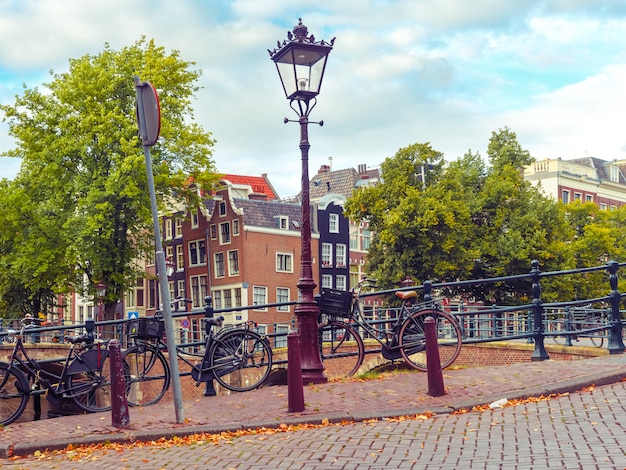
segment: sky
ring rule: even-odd
[[[428,142],[451,162],[469,151],[485,156],[491,133],[507,127],[517,134],[519,144],[538,160],[552,158],[572,159],[591,155],[605,160],[626,159],[626,33],[626,0],[345,0],[329,2],[298,0],[112,0],[97,2],[81,0],[0,0],[0,103],[13,104],[24,87],[43,89],[53,73],[67,72],[69,59],[99,54],[107,42],[114,51],[133,44],[144,36],[169,51],[178,50],[183,60],[192,61],[202,73],[198,85],[202,87],[193,100],[195,120],[217,140],[213,154],[218,172],[260,176],[265,173],[281,197],[296,195],[300,189],[301,167],[298,124],[282,122],[284,118],[297,119],[284,95],[276,69],[268,53],[301,19],[318,41],[335,39],[316,106],[310,116],[311,121],[323,120],[325,126],[309,125],[309,170],[312,177],[322,165],[330,164],[334,171],[364,164],[373,168],[408,145]],[[0,157],[0,178],[13,178],[19,170],[20,160]],[[0,122],[0,153],[16,146],[5,123]]]

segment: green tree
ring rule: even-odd
[[[506,129],[493,134],[489,144],[489,155],[494,164],[488,169],[479,154],[470,152],[445,166],[442,154],[433,150],[429,144],[415,144],[399,151],[381,165],[381,183],[375,187],[359,188],[347,202],[345,208],[347,216],[354,220],[368,222],[374,234],[370,247],[368,261],[369,273],[378,278],[380,286],[387,288],[396,287],[407,274],[419,282],[427,280],[438,282],[499,277],[529,273],[532,259],[540,259],[543,269],[557,269],[568,262],[571,251],[567,245],[567,225],[560,207],[523,178],[522,168],[533,160],[527,151],[521,148],[514,133]],[[530,290],[529,281],[471,286],[452,293],[468,295],[480,301],[502,303],[524,301]]]
[[[468,275],[474,253],[465,243],[470,237],[470,210],[459,183],[453,178],[444,178],[444,156],[426,143],[413,145],[399,150],[394,157],[386,159],[381,166],[382,177],[379,186],[359,188],[345,204],[346,215],[354,220],[366,220],[375,234],[369,249],[368,266],[371,274],[376,277],[380,286],[387,288],[398,287],[400,282],[407,276],[417,280],[435,279],[449,280]]]
[[[25,213],[28,227],[19,229],[9,251],[0,253],[8,270],[0,274],[25,286],[32,295],[40,289],[75,291],[92,296],[96,284],[101,281],[108,285],[105,303],[107,316],[111,318],[115,305],[139,273],[135,262],[153,251],[153,235],[145,163],[136,121],[134,75],[149,81],[158,89],[161,108],[161,138],[151,151],[155,185],[160,203],[175,199],[191,205],[198,205],[197,194],[187,189],[190,179],[208,188],[214,180],[213,138],[194,121],[191,102],[201,72],[192,69],[193,63],[182,60],[178,51],[168,53],[152,41],[142,38],[131,46],[114,52],[107,43],[101,53],[69,60],[69,71],[59,74],[51,72],[52,82],[43,85],[46,91],[25,88],[13,105],[0,106],[17,146],[1,155],[22,158],[21,170],[2,203],[14,213],[2,217],[19,217]],[[27,266],[40,271],[41,276],[27,280],[23,270]],[[85,276],[87,291],[83,291]]]

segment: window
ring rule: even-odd
[[[278,228],[282,230],[287,230],[289,226],[289,222],[288,217],[284,216],[277,216],[276,218],[275,216],[276,223]]]
[[[239,273],[238,250],[231,250],[233,251],[228,251],[229,271],[229,275],[231,276],[235,276],[239,274]]]
[[[580,193],[576,193],[575,191],[574,196],[574,200],[578,200],[578,201],[582,200],[582,194]]]
[[[137,280],[136,295],[136,306],[139,307],[143,307],[144,305],[144,279],[142,278],[138,278]]]
[[[198,240],[196,241],[189,242],[189,247],[190,265],[194,266],[195,265],[206,264],[206,244],[204,240]]]
[[[175,282],[173,281],[169,281],[168,283],[168,287],[170,299],[170,301],[176,298],[175,291]]]
[[[176,270],[183,270],[184,268],[184,246],[181,244],[176,246]]]
[[[195,210],[191,212],[191,224],[192,228],[198,228],[199,224],[199,215],[197,210]]]
[[[150,280],[149,283],[149,302],[148,307],[152,309],[157,307],[156,306],[157,301],[156,298],[156,284],[155,280]]]
[[[353,250],[358,250],[358,238],[357,234],[350,234],[350,249]]]
[[[346,284],[346,276],[342,275],[337,275],[335,281],[336,285],[335,286],[336,289],[345,291],[347,287]]]
[[[253,299],[254,305],[263,305],[267,304],[267,289],[266,287],[254,286],[253,289]],[[259,310],[266,310],[266,308],[259,308],[261,309],[256,309]]]
[[[231,242],[230,233],[230,222],[220,223],[220,243],[223,244],[229,243]]]
[[[588,202],[593,202],[593,196],[591,195],[585,195],[585,201]]]
[[[321,257],[322,267],[332,267],[332,244],[328,243],[322,243],[322,252]]]
[[[185,280],[178,280],[178,295],[183,297],[187,298],[185,287]],[[182,308],[184,309],[182,310],[186,310],[186,306]]]
[[[166,261],[169,260],[174,261],[173,255],[174,251],[174,247],[170,245],[166,247],[165,252]]]
[[[215,253],[214,256],[214,262],[215,266],[214,267],[215,277],[225,277],[224,256],[223,252],[219,252],[221,253]]]
[[[172,219],[168,218],[169,219],[165,219],[165,239],[172,239]]]
[[[232,221],[233,225],[233,236],[235,236],[239,235],[240,231],[239,226],[239,220],[237,219],[235,219]]]
[[[136,292],[135,290],[131,288],[126,293],[126,307],[135,307],[136,305],[136,295],[135,297]]]
[[[223,291],[224,307],[225,308],[231,308],[232,306],[232,298],[231,294],[232,294],[230,289],[226,289]]]
[[[602,210],[606,210],[607,209],[607,205],[605,203],[601,203],[600,205],[600,209]]]
[[[287,348],[287,334],[289,333],[290,327],[287,325],[282,325],[278,324],[280,325],[276,325],[275,334],[276,332],[274,348]]]
[[[293,272],[292,254],[278,253],[276,255],[276,272]]]
[[[182,218],[178,218],[178,216],[175,220],[175,237],[177,238],[182,237],[183,231],[183,222]]]
[[[204,299],[207,294],[207,275],[200,275],[198,276],[190,276],[191,288],[191,292],[192,308],[200,308],[204,307]]]
[[[226,209],[226,203],[222,201],[220,202],[219,203],[219,215],[221,216],[225,216],[227,212]]]
[[[329,216],[329,232],[332,233],[339,233],[339,215],[334,213],[330,213]]]
[[[341,268],[345,268],[346,266],[346,245],[344,244],[338,244],[335,246],[336,254],[336,267]]]
[[[370,245],[371,233],[372,232],[368,229],[363,229],[363,233],[362,235],[363,239],[362,248],[364,250],[368,250]]]
[[[569,200],[570,192],[566,190],[563,190],[562,193],[562,201],[565,205],[566,204],[570,202]]]
[[[217,238],[217,231],[216,226],[215,224],[211,224],[210,227],[210,235],[212,240],[218,239]]]
[[[213,291],[213,307],[216,309],[221,309],[222,307],[222,291],[218,290],[214,290],[216,291]]]
[[[240,307],[242,306],[241,289],[242,288],[235,288],[234,291],[234,297],[235,301],[234,306],[236,307]]]
[[[322,275],[321,284],[322,284],[321,287],[324,288],[331,288],[333,287],[332,282],[332,276],[330,275],[324,274]]]
[[[284,288],[278,287],[276,291],[276,302],[279,303],[284,303],[289,302],[289,294],[290,292],[288,288]],[[291,306],[287,305],[282,305],[284,306],[279,306],[277,307],[277,311],[289,311]]]

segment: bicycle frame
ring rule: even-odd
[[[102,351],[101,345],[97,344],[97,350],[92,349],[79,355],[76,349],[83,350],[82,346],[78,348],[75,344],[71,344],[68,354],[63,361],[62,370],[58,375],[43,368],[38,361],[31,358],[23,344],[23,331],[16,335],[16,342],[8,362],[8,370],[14,369],[23,375],[32,384],[27,392],[32,395],[42,394],[49,390],[56,395],[63,395],[70,398],[75,396],[73,392],[81,387],[67,388],[67,379],[69,375],[85,372],[99,368],[109,351]],[[54,363],[61,363],[61,358],[57,361],[50,361]]]

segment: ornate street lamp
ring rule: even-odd
[[[308,139],[308,117],[316,102],[316,97],[320,91],[328,54],[332,49],[334,38],[329,43],[323,41],[316,42],[313,35],[309,36],[307,28],[300,19],[298,25],[294,27],[293,34],[288,31],[288,39],[277,44],[277,49],[268,51],[277,68],[286,97],[290,101],[290,106],[300,118],[296,121],[291,121],[285,117],[284,122],[300,122],[300,144],[302,163],[301,188],[301,209],[302,213],[301,232],[301,270],[298,284],[299,296],[297,304],[294,310],[298,322],[303,383],[322,383],[327,381],[319,350],[317,324],[320,311],[314,297],[315,282],[313,278],[311,247],[311,212],[309,190],[308,155],[310,147]],[[316,123],[323,126],[323,120]]]

